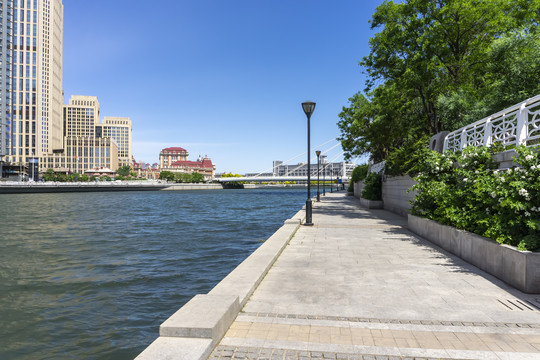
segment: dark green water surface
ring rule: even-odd
[[[0,359],[133,359],[158,336],[158,326],[197,293],[206,293],[250,254],[267,238],[300,209],[306,197],[305,189],[253,189],[249,190],[225,190],[0,195]]]

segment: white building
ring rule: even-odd
[[[322,155],[320,158],[320,168],[317,170],[317,163],[311,164],[310,168],[311,172],[311,177],[316,177],[318,172],[321,178],[325,177],[328,179],[333,179],[337,178],[350,177],[350,175],[355,166],[354,164],[345,162],[328,163],[326,155]],[[287,165],[280,161],[273,161],[273,176],[279,177],[284,176],[288,176],[295,177],[293,176],[303,177],[307,176],[307,163],[303,162],[295,165]]]

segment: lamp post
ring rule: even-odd
[[[319,189],[320,179],[320,157],[321,151],[319,150],[316,151],[317,159],[317,202],[320,202],[320,193]]]
[[[323,164],[323,196],[325,196],[325,178],[326,168],[327,164]]]
[[[31,163],[32,169],[32,181],[36,181],[34,179],[34,160],[35,162],[34,156],[34,152],[32,152],[32,159]]]
[[[310,181],[311,183],[310,170],[310,118],[314,111],[316,104],[315,102],[307,101],[302,103],[302,107],[307,117],[307,185],[306,216],[306,220],[304,225],[309,226],[313,226],[312,219],[312,213],[311,190]]]

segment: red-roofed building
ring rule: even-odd
[[[161,150],[159,158],[160,158],[160,168],[163,169],[171,166],[174,162],[181,161],[187,161],[189,155],[188,151],[183,148],[179,147],[169,147]]]
[[[170,171],[176,173],[192,173],[196,172],[204,175],[206,179],[212,179],[215,175],[215,167],[210,159],[205,156],[204,158],[200,157],[197,161],[190,161],[187,159],[189,154],[188,151],[180,147],[172,147],[161,150],[160,154],[160,171]]]

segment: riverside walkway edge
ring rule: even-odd
[[[283,226],[279,229],[207,294],[197,295],[175,313],[160,326],[160,336],[135,359],[140,360],[191,360],[206,359],[223,336],[249,298],[295,233],[305,218],[305,209],[298,211],[292,218],[286,220]]]

